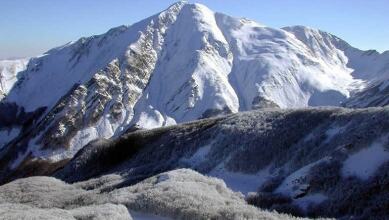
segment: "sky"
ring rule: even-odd
[[[36,56],[54,47],[76,40],[81,37],[104,33],[111,28],[125,24],[130,25],[165,9],[176,1],[168,0],[0,0],[0,59]],[[220,12],[237,17],[244,17],[254,20],[271,27],[281,27],[293,25],[303,25],[327,31],[345,40],[355,47],[366,50],[375,49],[381,52],[389,49],[389,0],[196,0],[189,3],[199,2],[206,5],[214,11]]]

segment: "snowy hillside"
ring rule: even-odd
[[[49,173],[64,164],[89,142],[98,138],[115,138],[129,130],[156,128],[213,116],[261,108],[297,108],[310,106],[341,105],[351,96],[376,82],[382,82],[388,74],[388,53],[364,52],[352,47],[342,40],[326,32],[300,26],[279,29],[268,27],[250,20],[235,18],[212,11],[203,5],[180,2],[173,5],[164,11],[132,25],[114,28],[102,35],[87,37],[53,49],[41,56],[31,59],[26,70],[18,75],[18,81],[0,105],[0,169],[6,173],[32,163],[50,164],[44,171],[33,168],[24,172]]]
[[[362,108],[378,106],[385,106],[389,105],[389,80],[387,79],[379,79],[379,80],[371,82],[368,86],[361,91],[360,91],[356,93],[343,103],[342,105],[346,107],[358,108]],[[386,76],[389,74],[382,74],[382,76]]]
[[[348,219],[351,215],[358,219],[380,219],[384,216],[389,216],[387,207],[388,197],[381,197],[388,193],[389,141],[388,137],[389,127],[389,108],[350,109],[340,108],[316,108],[301,110],[260,110],[236,114],[224,117],[207,119],[185,124],[151,130],[131,132],[115,140],[102,140],[91,143],[84,148],[62,169],[53,175],[68,182],[78,182],[103,175],[116,174],[127,178],[122,182],[114,185],[119,188],[135,184],[144,179],[161,173],[179,168],[189,168],[204,174],[222,179],[230,189],[243,193],[250,204],[263,208],[302,216],[317,217],[331,217]],[[22,170],[30,168],[26,165]]]
[[[29,211],[41,217],[53,215],[76,216],[120,216],[126,219],[148,216],[177,219],[258,219],[266,217],[272,219],[292,218],[269,211],[276,211],[296,216],[319,217],[332,217],[340,219],[348,219],[352,216],[357,219],[381,219],[389,214],[386,205],[388,201],[389,165],[389,107],[362,109],[330,108],[316,108],[293,110],[265,109],[200,120],[189,123],[153,129],[129,132],[112,140],[101,139],[90,143],[77,153],[72,160],[65,162],[58,167],[57,163],[32,160],[24,163],[15,171],[5,170],[1,172],[3,182],[19,177],[40,174],[50,175],[55,177],[32,177],[13,181],[0,187],[0,212],[11,218],[18,219],[14,216],[26,216]]]
[[[28,59],[17,59],[15,60],[0,60],[0,100],[2,100],[7,93],[11,90],[14,84],[17,80],[17,74],[22,71],[25,70],[28,62]]]

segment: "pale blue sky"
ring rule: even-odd
[[[131,24],[165,9],[176,1],[172,0],[0,0],[0,59],[12,57],[21,57],[37,55],[42,53],[53,47],[58,46],[81,37],[104,33],[110,28],[124,24]],[[380,51],[389,50],[389,0],[246,0],[199,0],[194,2],[203,3],[213,10],[238,17],[246,17],[272,27],[281,27],[291,25],[304,25],[324,30],[339,36],[354,46],[363,49],[376,49]]]

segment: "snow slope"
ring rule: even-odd
[[[29,59],[25,58],[27,59],[6,60],[0,60],[0,100],[3,99],[6,94],[11,90],[14,84],[17,80],[17,74],[22,71],[25,70]]]
[[[234,112],[270,107],[291,108],[330,105],[338,106],[356,92],[361,90],[372,81],[382,80],[388,69],[387,53],[381,54],[361,51],[352,47],[342,40],[328,33],[310,28],[298,26],[279,29],[268,27],[253,21],[232,17],[211,11],[204,5],[179,2],[162,12],[130,26],[121,26],[110,30],[104,34],[80,39],[49,51],[42,56],[31,59],[28,66],[3,102],[16,104],[15,110],[34,116],[24,121],[24,114],[16,114],[14,124],[0,118],[1,135],[5,137],[1,155],[8,158],[0,167],[10,166],[10,160],[15,168],[31,159],[62,163],[71,158],[87,143],[98,138],[110,138],[118,136],[130,129],[160,127]],[[9,106],[2,105],[0,112],[9,112]],[[16,129],[21,131],[15,138],[14,134]]]
[[[356,176],[364,180],[366,180],[373,176],[375,173],[384,163],[389,161],[389,151],[382,146],[382,143],[378,142],[379,143],[373,143],[372,146],[362,150],[354,154],[349,156],[345,162],[342,168],[342,175],[346,177],[351,176]]]
[[[387,80],[379,80],[371,82],[366,88],[363,89],[363,90],[356,93],[349,99],[344,103],[343,102],[343,106],[347,107],[358,108],[362,108],[378,106],[384,106],[389,105],[389,81]]]

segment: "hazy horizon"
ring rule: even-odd
[[[0,3],[0,12],[4,18],[0,20],[0,59],[37,56],[52,48],[80,38],[103,33],[114,27],[121,25],[130,25],[165,9],[176,1],[172,0],[163,0],[155,2],[151,0],[136,0],[132,1],[120,0],[113,2],[104,0],[97,3],[91,0],[79,1],[72,0],[66,1],[51,0],[31,1],[16,0]],[[355,1],[347,0],[339,2],[298,0],[275,1],[277,2],[260,1],[252,2],[248,0],[238,2],[231,0],[222,1],[198,0],[190,3],[196,2],[204,4],[214,11],[237,17],[246,17],[268,26],[278,28],[293,25],[303,25],[323,30],[342,38],[353,46],[365,50],[373,49],[381,52],[389,50],[389,30],[386,26],[389,19],[389,13],[385,13],[389,5],[389,1],[381,0],[367,1],[359,0]]]

